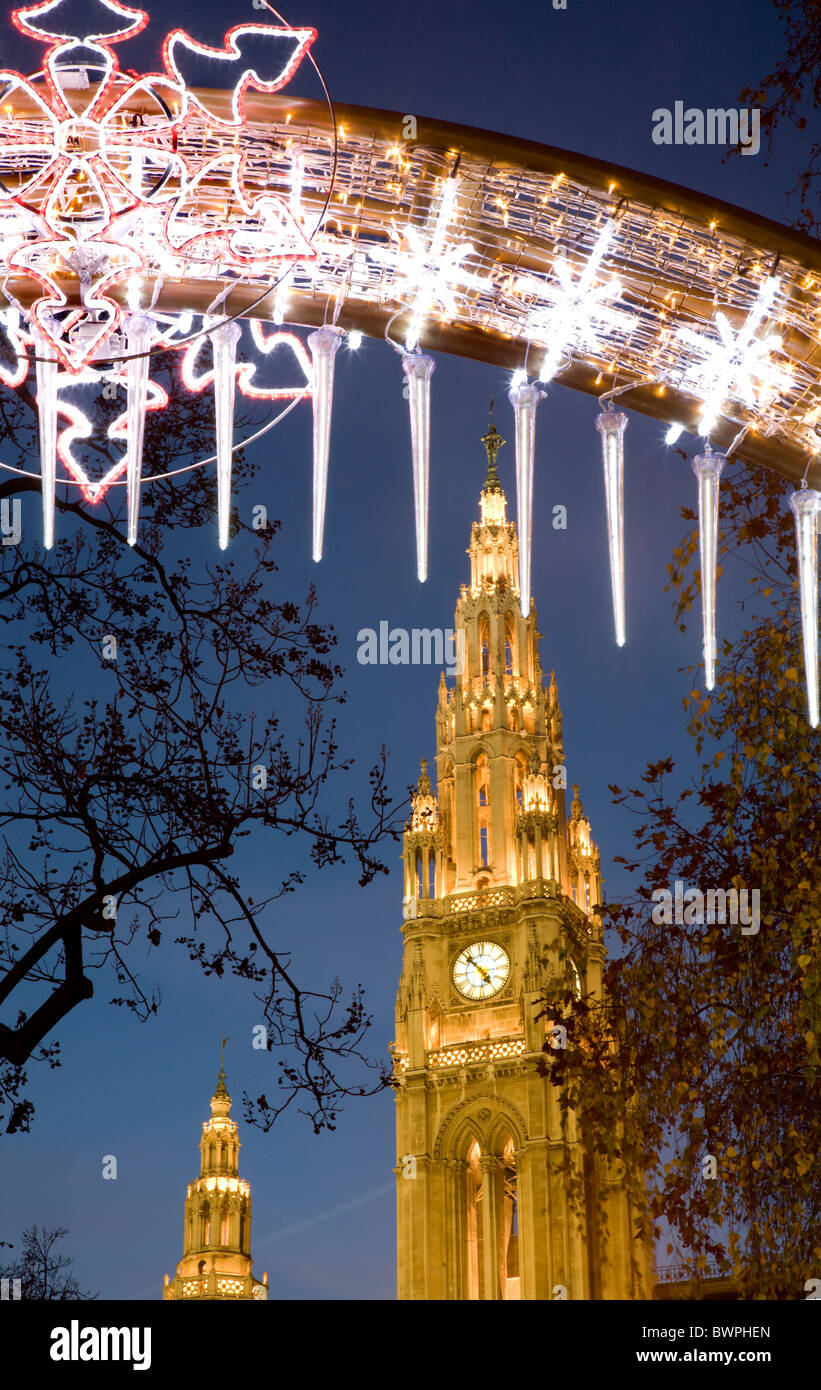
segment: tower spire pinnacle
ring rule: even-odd
[[[496,428],[493,418],[493,410],[494,400],[490,400],[488,432],[480,440],[484,444],[488,460],[488,471],[483,491],[501,491],[501,485],[497,470],[497,459],[499,450],[506,442]]]
[[[226,1045],[229,1039],[226,1035],[222,1035],[221,1044],[220,1061],[220,1065],[215,1096],[224,1097],[228,1096],[224,1066],[224,1054]]]

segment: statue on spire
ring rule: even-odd
[[[229,1040],[228,1036],[222,1035],[221,1043],[220,1064],[217,1087],[214,1095],[223,1096],[227,1096],[226,1075],[224,1069],[224,1054],[226,1045]]]
[[[485,447],[488,460],[488,471],[483,491],[501,491],[501,485],[497,470],[496,462],[499,450],[506,442],[496,428],[493,418],[493,410],[494,400],[491,399],[490,403],[488,432],[481,439]]]

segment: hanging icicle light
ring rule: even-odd
[[[705,453],[690,460],[698,481],[699,541],[700,553],[703,630],[703,643],[706,689],[714,689],[716,650],[716,582],[718,535],[719,488],[720,476],[726,461],[723,455],[713,453],[708,442]]]
[[[43,542],[45,549],[52,549],[54,542],[54,521],[56,477],[57,413],[57,362],[42,336],[35,334],[37,401],[40,440],[43,531]]]
[[[821,492],[803,487],[791,495],[790,504],[795,516],[802,630],[809,723],[815,729],[819,722],[818,609],[818,519],[821,512]]]
[[[227,549],[229,535],[236,373],[236,351],[242,328],[235,322],[229,322],[216,327],[210,334],[213,346],[217,460],[218,520],[219,548]]]
[[[130,354],[127,367],[127,540],[129,545],[136,545],[139,508],[149,363],[149,352],[154,324],[148,315],[134,312],[126,318],[125,329]]]
[[[612,599],[616,643],[621,647],[626,644],[625,601],[624,524],[624,497],[623,492],[624,452],[623,435],[628,423],[628,415],[611,407],[603,409],[596,420],[596,427],[601,435]]]
[[[435,367],[434,358],[422,353],[406,353],[401,359],[408,385],[411,433],[418,578],[423,583],[427,576],[429,482],[430,430],[430,379]]]
[[[520,608],[523,616],[528,617],[530,607],[533,491],[535,446],[535,411],[543,396],[542,390],[534,383],[528,383],[523,373],[516,373],[508,395],[514,410],[517,487],[517,503],[519,555]]]
[[[325,325],[309,335],[307,341],[313,364],[313,512],[312,557],[316,563],[322,560],[327,488],[335,361],[344,331],[334,326]]]

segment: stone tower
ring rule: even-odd
[[[634,1241],[630,1213],[616,1172],[602,1172],[582,1151],[571,1116],[563,1132],[556,1089],[544,1075],[544,1042],[554,1040],[555,1022],[539,1016],[543,984],[558,974],[576,994],[601,995],[604,955],[603,932],[593,909],[601,902],[600,858],[576,787],[568,815],[562,721],[555,678],[543,682],[535,607],[520,616],[516,527],[509,520],[495,462],[502,440],[492,424],[484,439],[489,468],[470,540],[470,583],[462,586],[454,618],[458,642],[464,640],[463,669],[451,688],[441,677],[436,715],[436,773],[433,785],[424,761],[404,838],[404,959],[397,1001],[394,1058],[397,1112],[398,1295],[401,1300],[650,1298],[647,1252]],[[599,1200],[571,1208],[564,1161],[568,1158],[588,1189],[595,1181]],[[599,1202],[608,1213],[607,1260],[601,1258]],[[637,1247],[639,1269],[630,1267]]]
[[[240,1146],[236,1122],[230,1118],[231,1101],[221,1060],[216,1090],[210,1101],[211,1118],[203,1123],[200,1176],[187,1186],[184,1217],[183,1254],[173,1281],[165,1274],[163,1299],[206,1300],[266,1300],[268,1296],[268,1274],[264,1273],[262,1283],[253,1277],[250,1250],[251,1200],[249,1184],[238,1176],[238,1151]]]

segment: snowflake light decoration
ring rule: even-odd
[[[613,306],[612,302],[622,295],[622,285],[617,278],[596,282],[601,262],[609,246],[615,225],[610,219],[603,226],[591,253],[578,275],[574,275],[563,253],[557,256],[552,267],[558,284],[523,276],[517,278],[515,288],[519,295],[536,296],[547,303],[531,310],[525,330],[530,341],[547,348],[539,375],[540,382],[549,382],[560,369],[567,354],[579,345],[594,353],[598,351],[600,334],[607,329],[619,329],[626,332],[633,318],[624,310]]]
[[[456,206],[458,182],[455,178],[443,179],[439,202],[430,231],[426,234],[409,224],[400,230],[392,229],[395,245],[384,248],[368,248],[368,257],[390,267],[395,273],[391,289],[392,297],[407,305],[412,311],[405,337],[405,350],[413,353],[418,347],[422,327],[427,316],[437,307],[449,316],[456,312],[456,297],[460,289],[487,289],[490,279],[470,271],[463,262],[476,251],[471,242],[448,244],[447,234]]]
[[[718,422],[724,402],[733,391],[737,392],[749,409],[757,409],[769,403],[790,381],[789,373],[772,360],[772,354],[782,348],[781,336],[772,333],[760,338],[756,336],[772,305],[780,285],[779,278],[770,276],[762,282],[755,303],[737,333],[725,314],[719,311],[714,318],[719,338],[707,337],[686,326],[679,328],[679,339],[698,351],[698,358],[690,362],[681,379],[682,388],[701,396],[703,401],[699,423],[700,435],[708,438]]]

